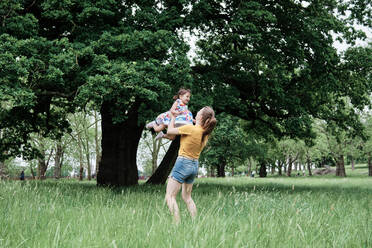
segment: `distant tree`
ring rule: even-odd
[[[217,170],[217,177],[225,177],[225,170],[227,166],[233,167],[237,163],[242,163],[247,160],[250,154],[249,140],[251,140],[243,129],[239,119],[230,115],[225,114],[221,114],[217,116],[218,123],[209,140],[208,141],[207,146],[204,150],[200,159],[201,163]]]
[[[36,159],[37,163],[37,178],[40,179],[45,179],[46,177],[46,173],[48,168],[51,163],[51,160],[55,152],[54,142],[50,139],[49,138],[45,138],[38,134],[33,134],[31,140],[32,144],[32,148],[36,151],[38,155]]]
[[[0,158],[0,179],[2,179],[6,177],[7,175],[6,169],[5,162],[3,158]],[[4,138],[3,137],[3,132],[4,131],[0,130],[0,139]]]
[[[345,158],[349,144],[350,146],[353,138],[353,137],[345,131],[341,129],[334,126],[330,126],[325,123],[318,123],[317,128],[321,137],[319,142],[323,142],[327,147],[325,148],[329,153],[334,161],[336,165],[336,176],[346,177],[345,164]]]
[[[101,132],[98,128],[99,125],[101,120],[100,119],[96,110],[93,110],[94,118],[94,139],[95,143],[96,165],[95,163],[96,168],[95,175],[97,176],[99,168],[99,164],[101,160],[102,155],[101,142],[102,136]]]
[[[9,171],[8,167],[7,162],[5,159],[4,161],[0,161],[0,179],[5,179],[9,177]]]
[[[64,149],[62,141],[57,141],[55,147],[54,164],[54,178],[59,179],[61,176],[62,167],[64,154]]]
[[[261,161],[260,162],[259,176],[261,177],[266,177],[267,175],[267,161],[263,160]]]
[[[147,162],[146,160],[143,166],[143,173],[147,176],[151,176],[153,173],[152,161],[151,160],[147,160]]]
[[[95,119],[93,113],[84,111],[75,113],[69,116],[72,130],[70,137],[76,145],[78,153],[78,159],[80,166],[79,172],[80,176],[79,177],[81,181],[83,178],[84,167],[87,169],[87,179],[91,181],[92,175],[91,155],[97,151],[97,143],[95,143],[97,138],[96,128],[96,124],[99,120]]]
[[[372,176],[372,117],[370,114],[366,119],[365,125],[366,131],[366,133],[368,137],[365,141],[360,143],[361,152],[367,157],[368,173],[369,176]]]
[[[161,162],[156,170],[152,175],[147,181],[146,183],[149,184],[165,184],[173,166],[177,158],[180,145],[180,136],[177,136],[171,143],[166,153],[163,158],[162,162]]]
[[[313,145],[305,145],[304,148],[304,155],[305,161],[307,168],[309,177],[310,176],[312,176],[312,169],[311,171],[312,165],[317,158],[318,160],[321,156],[321,153],[317,148],[315,144]]]
[[[143,132],[142,137],[140,141],[139,147],[137,155],[141,160],[143,163],[144,161],[146,165],[148,161],[151,161],[151,172],[149,176],[151,176],[156,170],[158,166],[159,160],[163,157],[167,150],[169,146],[171,141],[167,139],[162,139],[156,140],[155,138],[157,134],[158,133],[153,133],[148,131],[144,131],[146,132]]]
[[[0,179],[6,178],[7,174],[6,170],[5,163],[4,161],[0,161]]]

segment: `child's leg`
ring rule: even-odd
[[[153,130],[154,128],[155,132],[159,132],[165,129],[166,127],[166,125],[162,124],[158,125],[156,123],[153,127]]]

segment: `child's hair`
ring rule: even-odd
[[[175,100],[179,99],[180,96],[186,94],[186,93],[190,93],[191,95],[191,91],[190,89],[180,88],[177,94],[173,96],[174,101]]]
[[[204,141],[205,137],[211,133],[215,127],[217,123],[217,119],[216,121],[214,110],[211,107],[207,106],[208,107],[204,107],[202,111],[201,123],[204,130],[202,137],[202,144]]]

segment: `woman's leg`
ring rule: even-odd
[[[186,204],[192,218],[193,218],[196,216],[197,212],[196,206],[192,198],[191,199],[191,195],[193,184],[189,184],[186,183],[182,184],[182,197]]]
[[[178,224],[180,221],[179,209],[176,201],[176,197],[181,187],[181,184],[177,181],[172,178],[169,178],[167,185],[166,192],[166,196],[165,196],[168,207],[170,211],[173,215],[176,223]]]

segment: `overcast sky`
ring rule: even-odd
[[[365,46],[369,43],[372,43],[372,29],[364,26],[356,25],[355,27],[360,30],[364,31],[367,37],[367,39],[363,41],[359,40],[357,41],[356,45],[359,46]],[[337,49],[337,50],[341,52],[346,50],[348,47],[348,45],[344,43],[343,44],[335,40],[334,45]]]
[[[355,26],[356,28],[360,30],[364,31],[367,37],[364,41],[360,40],[359,39],[356,43],[357,46],[365,46],[369,43],[372,43],[372,29],[364,26],[356,25]],[[195,51],[196,47],[195,43],[196,41],[196,37],[194,36],[190,36],[189,32],[184,32],[183,34],[185,38],[187,38],[189,42],[190,47],[190,51],[188,52],[188,56],[191,61],[194,56],[195,58]],[[344,43],[341,43],[335,40],[334,45],[335,48],[340,52],[342,52],[346,50],[346,49],[350,46]]]

